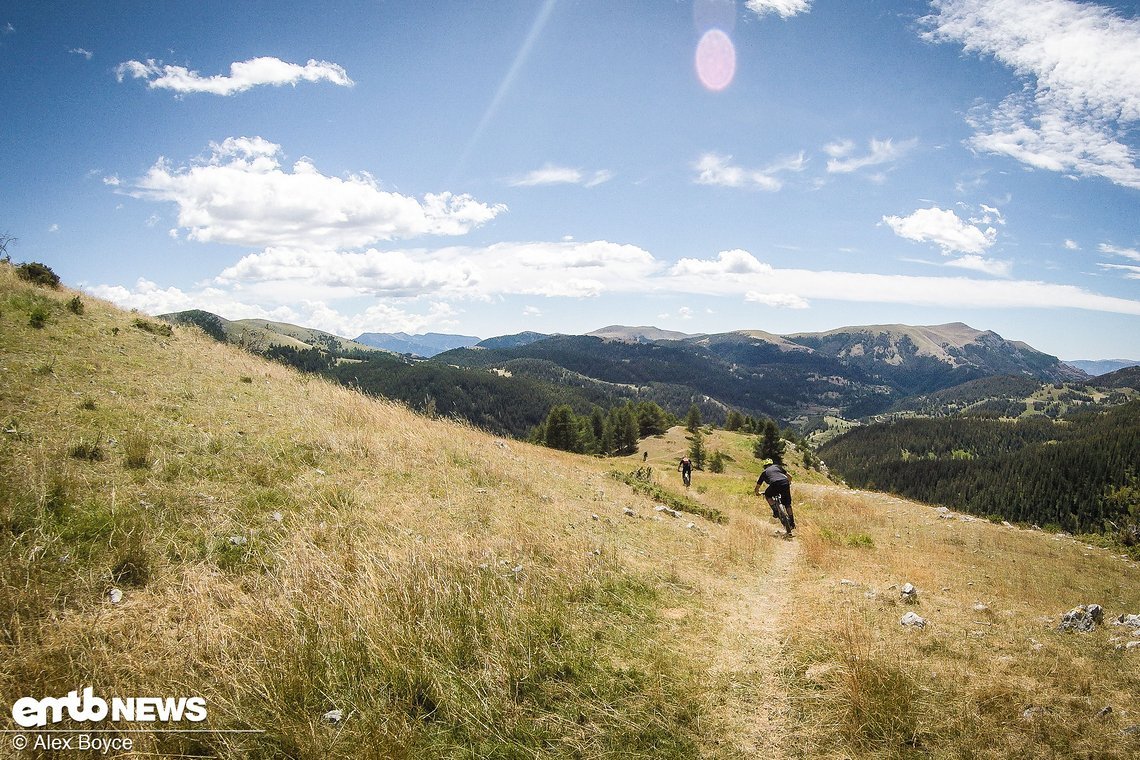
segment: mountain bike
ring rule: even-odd
[[[765,495],[765,497],[784,528],[787,536],[791,536],[792,530],[791,519],[783,502],[781,494],[774,494],[770,496]]]

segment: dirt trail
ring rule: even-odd
[[[786,756],[785,739],[787,731],[786,696],[779,679],[783,634],[782,609],[792,601],[786,592],[799,552],[799,541],[775,538],[774,558],[757,579],[740,580],[737,595],[726,600],[726,618],[712,671],[714,676],[724,680],[726,688],[724,710],[727,743],[735,748],[742,757],[762,757],[768,760],[777,760]]]

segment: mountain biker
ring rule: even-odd
[[[781,502],[785,506],[789,521],[787,532],[789,536],[795,525],[790,487],[791,481],[787,471],[779,464],[768,459],[764,464],[764,468],[756,483],[754,494],[760,496],[762,484],[767,484],[767,488],[764,492],[764,496],[770,500],[773,516],[779,519],[779,515],[771,500],[777,495],[781,497]]]
[[[684,484],[687,488],[691,484],[692,470],[692,464],[690,459],[687,455],[681,458],[678,469],[682,474]]]

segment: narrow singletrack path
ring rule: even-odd
[[[761,757],[770,760],[786,757],[787,714],[785,693],[779,677],[784,637],[783,609],[790,603],[790,580],[800,551],[798,541],[772,538],[775,545],[773,559],[757,578],[737,580],[738,594],[726,598],[725,621],[711,674],[725,683],[724,725],[727,731],[724,741],[744,758]]]

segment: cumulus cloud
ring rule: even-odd
[[[83,48],[72,48],[67,52],[77,55],[81,56],[89,61],[93,58],[93,52]]]
[[[900,237],[917,242],[933,243],[939,246],[944,254],[964,254],[977,255],[982,253],[992,246],[996,240],[996,229],[989,227],[983,230],[959,218],[954,211],[932,207],[927,209],[920,209],[905,217],[893,216],[884,216],[883,221]]]
[[[896,143],[889,138],[884,140],[871,139],[867,153],[863,155],[851,155],[855,146],[851,140],[843,140],[829,144],[824,147],[825,152],[831,157],[827,163],[827,172],[832,173],[851,173],[867,167],[896,162],[918,144],[918,140],[914,138]]]
[[[326,81],[339,86],[350,86],[354,84],[343,67],[334,63],[310,59],[304,66],[286,62],[274,57],[260,57],[230,64],[230,75],[203,76],[182,66],[164,65],[152,59],[142,62],[131,59],[116,66],[116,78],[121,82],[127,77],[146,80],[149,88],[170,90],[178,94],[203,93],[228,96],[262,85],[295,85],[300,82],[315,82]]]
[[[695,277],[750,274],[767,274],[772,272],[772,266],[761,262],[749,252],[738,249],[720,252],[715,260],[706,260],[691,258],[682,258],[668,271],[671,277]]]
[[[281,146],[259,137],[239,137],[212,144],[208,157],[186,166],[175,166],[161,157],[129,191],[131,196],[176,204],[179,210],[177,226],[186,230],[188,239],[204,242],[220,242],[252,247],[281,246],[332,248],[354,248],[385,240],[431,235],[461,235],[491,220],[507,209],[503,204],[483,204],[469,195],[446,192],[425,195],[422,200],[384,190],[366,173],[337,177],[323,175],[309,159],[301,158],[288,171],[280,166]]]
[[[625,292],[630,282],[644,283],[661,266],[650,253],[635,246],[596,241],[579,243],[498,243],[483,248],[455,246],[431,250],[426,249],[383,251],[372,249],[361,253],[273,248],[246,256],[220,274],[213,283],[220,286],[248,288],[252,285],[290,286],[308,289],[325,289],[330,297],[361,295],[410,298],[430,296],[485,299],[503,295],[590,297],[609,292]]]
[[[728,298],[773,308],[806,309],[816,300],[864,303],[889,303],[952,308],[1071,308],[1140,316],[1140,301],[1103,295],[1074,286],[1012,279],[993,280],[966,276],[920,276],[874,274],[862,272],[776,268],[744,250],[724,251],[709,259],[684,258],[670,267],[638,247],[597,241],[587,243],[502,243],[491,246],[353,253],[270,249],[247,257],[189,292],[140,279],[133,287],[101,284],[84,289],[123,306],[154,314],[200,307],[229,318],[264,318],[306,325],[349,337],[367,331],[423,332],[425,328],[444,329],[457,323],[457,304],[469,299],[491,303],[508,296],[532,296],[580,299],[599,295],[644,294]],[[1140,265],[1102,264],[1106,271],[1122,272],[1128,278],[1140,277]],[[361,295],[382,298],[363,310],[359,306]],[[971,255],[957,256],[958,265],[970,268]],[[538,317],[539,309],[528,305],[526,314]]]
[[[546,164],[541,168],[509,181],[510,186],[523,187],[563,184],[581,185],[587,187],[593,187],[608,181],[614,176],[610,170],[599,170],[592,173],[585,173],[579,169]]]
[[[787,18],[810,11],[811,5],[811,0],[746,0],[745,7],[760,17],[769,14],[776,14],[783,18]]]
[[[797,173],[803,171],[807,163],[804,153],[783,157],[763,169],[749,169],[733,165],[731,156],[705,152],[692,166],[698,173],[695,180],[697,184],[739,188],[751,188],[774,192],[783,188],[783,182],[778,175],[788,172]]]
[[[1124,19],[1113,10],[1097,4],[1070,0],[933,0],[935,12],[923,20],[929,30],[923,36],[930,41],[958,43],[969,53],[996,59],[1025,79],[1025,90],[1011,94],[996,106],[982,106],[972,111],[967,122],[977,131],[969,144],[977,150],[1009,156],[1032,167],[1086,176],[1098,176],[1125,187],[1140,188],[1140,169],[1136,152],[1122,139],[1140,118],[1140,20]]]
[[[1073,251],[1080,250],[1080,245],[1075,241],[1071,239],[1066,239],[1063,244],[1063,247],[1067,250]]]

